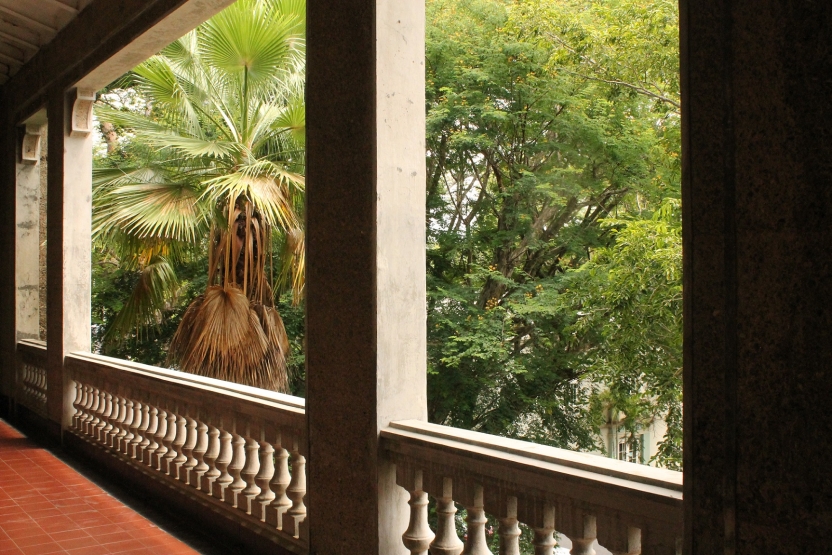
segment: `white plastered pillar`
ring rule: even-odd
[[[45,132],[42,125],[25,125],[17,141],[18,152],[15,167],[15,218],[15,270],[16,340],[27,339],[39,339],[40,329],[40,266],[39,262],[40,244],[39,232],[40,228],[41,154]]]
[[[65,354],[74,351],[89,351],[91,343],[91,239],[92,161],[92,106],[95,91],[73,90],[68,93],[59,92],[51,95],[47,109],[49,151],[47,209],[47,410],[53,433],[70,426],[73,411],[72,402],[75,392],[66,378],[63,368]]]

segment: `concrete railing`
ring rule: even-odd
[[[84,353],[74,353],[67,357],[65,367],[75,386],[71,432],[89,443],[114,455],[116,459],[139,470],[152,479],[160,479],[211,506],[244,526],[297,553],[307,553],[305,453],[305,416],[303,399],[180,372]]]
[[[398,484],[410,493],[410,525],[403,535],[404,546],[414,555],[488,555],[489,515],[498,522],[499,554],[521,555],[521,522],[530,529],[529,544],[535,555],[552,555],[557,538],[569,538],[573,555],[591,555],[598,544],[615,554],[672,555],[680,553],[683,517],[681,473],[417,421],[393,422],[381,432],[383,455],[396,465]],[[306,420],[303,399],[178,372],[85,353],[73,353],[64,364],[75,388],[71,432],[94,447],[108,452],[118,461],[201,499],[233,520],[297,553],[308,553],[305,498]],[[467,530],[462,541],[456,531],[456,504],[466,507]],[[435,534],[428,522],[429,495],[436,501]]]
[[[556,543],[554,531],[571,540],[572,555],[593,555],[598,544],[615,554],[674,555],[681,552],[681,539],[683,531],[682,474],[677,472],[418,421],[394,422],[382,432],[382,446],[388,457],[397,465],[397,483],[410,493],[410,526],[403,536],[404,544],[412,554],[453,555],[489,555],[486,513],[498,521],[499,554],[520,555],[521,531],[518,522],[526,525],[534,532],[531,541],[535,555],[551,554]],[[459,538],[455,524],[456,502],[467,509],[467,530],[464,544]],[[428,524],[428,495],[436,500],[437,521],[435,535]]]
[[[42,417],[46,417],[47,411],[47,399],[46,342],[31,340],[20,340],[17,345],[17,353],[18,359],[16,367],[16,402]]]

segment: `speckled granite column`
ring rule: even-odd
[[[686,551],[689,555],[828,553],[832,534],[832,480],[826,468],[832,456],[829,439],[832,426],[825,413],[832,396],[832,50],[832,5],[827,2],[789,2],[782,0],[683,0],[681,8],[683,63],[685,282],[685,463]]]
[[[15,200],[15,166],[16,146],[15,142],[17,135],[3,91],[0,91],[0,252],[13,253],[16,233]],[[8,415],[11,405],[14,383],[15,345],[15,270],[13,264],[5,263],[0,270],[0,415]]]
[[[400,536],[408,526],[408,494],[396,485],[394,467],[378,456],[379,430],[392,420],[426,417],[424,159],[424,0],[309,0],[308,7],[307,164],[307,409],[309,427],[308,506],[311,552],[320,555],[407,555]]]

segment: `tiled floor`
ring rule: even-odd
[[[198,554],[194,549],[172,536],[77,472],[57,457],[25,437],[4,421],[0,419],[0,554],[17,554],[34,555],[65,554],[103,555],[127,553],[136,554],[173,555]]]

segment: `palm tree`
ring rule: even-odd
[[[137,285],[107,333],[118,334],[153,321],[175,295],[179,286],[172,263],[199,248],[208,250],[208,287],[187,309],[170,345],[169,363],[185,371],[279,391],[288,390],[286,366],[288,339],[274,303],[274,288],[291,289],[295,303],[302,298],[304,286],[304,242],[302,218],[305,120],[303,99],[305,2],[301,0],[241,0],[133,70],[126,80],[147,102],[144,112],[101,107],[97,116],[132,132],[130,162],[94,171],[94,239],[109,244],[123,260],[142,273]],[[282,244],[276,273],[272,254],[272,241],[276,235]]]

